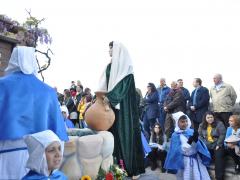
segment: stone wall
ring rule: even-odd
[[[18,42],[17,40],[12,38],[1,35],[0,36],[0,76],[3,76],[4,75],[4,71],[8,64],[8,62],[10,58],[12,50],[16,45]]]

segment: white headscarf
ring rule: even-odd
[[[25,143],[27,144],[29,155],[29,159],[28,159],[26,167],[40,174],[47,176],[49,176],[49,174],[46,156],[45,153],[45,149],[52,143],[56,141],[60,143],[62,152],[63,154],[64,147],[64,143],[59,139],[57,135],[50,130],[46,130],[41,132],[25,136],[24,139]]]
[[[113,43],[112,58],[112,62],[111,66],[110,77],[108,85],[108,90],[107,88],[106,71],[106,67],[100,79],[100,81],[98,91],[105,91],[109,92],[125,77],[130,74],[133,74],[133,67],[131,58],[128,52],[128,51],[123,44],[114,41]]]
[[[66,106],[67,105],[63,105],[59,108],[61,108],[61,112],[65,112],[68,118],[69,115],[69,112]]]
[[[31,47],[22,46],[18,46],[14,48],[10,58],[8,66],[5,71],[6,74],[8,74],[18,71],[24,72],[22,73],[26,74],[32,74],[37,75],[38,68],[36,58],[34,52],[35,54],[35,49]]]
[[[179,128],[178,123],[180,117],[184,115],[187,117],[188,124],[187,129],[191,127],[191,122],[188,116],[182,112],[180,111],[176,113],[173,113],[172,116],[175,121],[175,127],[174,131],[176,132],[180,132],[183,131]]]

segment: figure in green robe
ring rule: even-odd
[[[141,139],[141,134],[139,118],[137,102],[136,97],[136,91],[133,72],[132,62],[127,50],[121,43],[111,42],[109,45],[110,49],[109,53],[112,58],[111,63],[107,67],[100,80],[100,86],[99,90],[108,92],[106,95],[115,113],[115,121],[113,125],[110,130],[114,137],[114,153],[113,155],[116,159],[118,163],[122,159],[129,176],[135,176],[145,172],[144,163],[144,156],[142,144]]]

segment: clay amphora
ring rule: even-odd
[[[106,101],[105,96],[106,92],[95,92],[96,96],[96,101],[89,107],[85,113],[85,120],[87,124],[91,129],[99,131],[105,131],[109,129],[113,124],[115,119],[115,115],[113,111],[110,106],[108,101]]]

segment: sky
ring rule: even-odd
[[[67,1],[45,0],[38,1],[28,0],[8,0],[1,3],[0,10],[0,14],[4,14],[22,23],[28,16],[25,9],[31,9],[32,15],[39,18],[47,18],[42,24],[43,27],[47,28],[53,39],[53,42],[50,47],[54,53],[52,57],[52,63],[49,69],[44,72],[45,82],[52,86],[57,86],[60,92],[69,87],[72,80],[80,80],[85,87],[90,87],[93,91],[96,89],[101,73],[110,60],[108,52],[108,45],[110,41],[120,41],[126,46],[133,60],[136,86],[138,86],[145,95],[147,83],[152,81],[158,87],[160,77],[165,77],[168,85],[174,80],[181,78],[184,80],[184,84],[191,92],[193,89],[192,84],[193,78],[198,77],[203,80],[203,86],[210,88],[213,84],[213,77],[215,73],[221,73],[225,82],[231,84],[235,89],[239,97],[240,95],[239,68],[238,64],[240,57],[240,0],[234,0],[159,0],[71,0]]]

